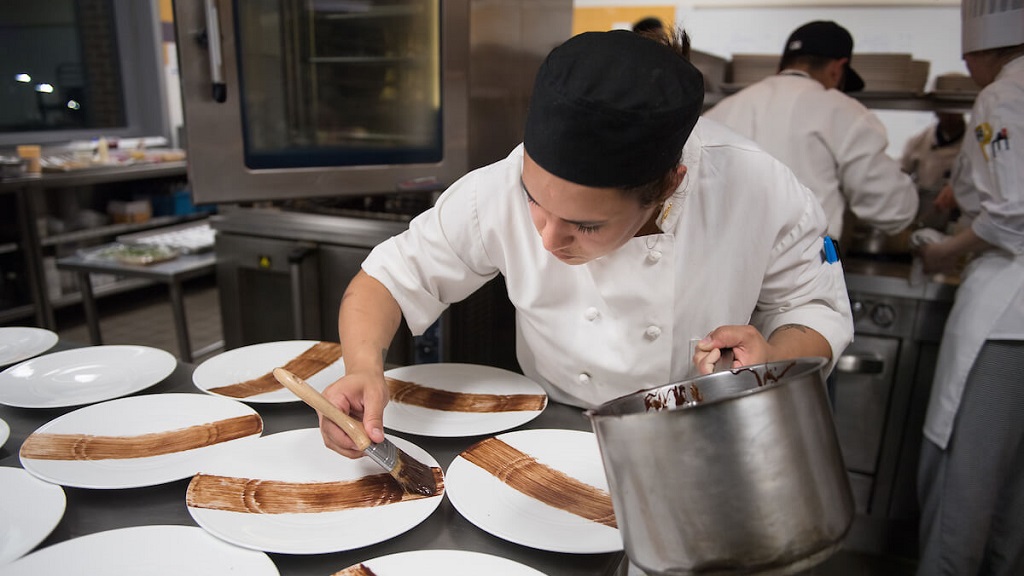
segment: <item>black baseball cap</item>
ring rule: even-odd
[[[785,45],[783,57],[802,55],[814,55],[837,59],[843,58],[852,59],[853,38],[846,29],[832,21],[813,21],[801,26],[791,33]],[[843,88],[843,92],[856,92],[864,89],[864,82],[860,75],[850,67],[850,61],[846,61]]]
[[[654,182],[679,162],[682,149],[703,108],[704,86],[702,73],[669,46],[628,30],[615,30],[606,32],[586,32],[571,38],[551,52],[539,68],[528,109],[524,139],[525,150],[538,165],[558,177],[580,185],[598,187],[630,187]]]

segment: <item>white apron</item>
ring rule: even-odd
[[[965,280],[958,289],[955,302],[945,326],[924,428],[925,436],[944,449],[948,443],[968,375],[978,354],[998,320],[1015,300],[1020,289],[1020,279],[1024,274],[1024,257],[1013,258],[1007,253],[991,251],[971,262],[965,271]],[[1017,290],[1007,289],[1016,284]]]

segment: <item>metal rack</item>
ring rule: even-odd
[[[111,239],[120,234],[178,223],[197,216],[188,215],[152,218],[144,222],[100,226],[44,238],[40,233],[38,219],[41,215],[38,206],[47,190],[72,190],[81,187],[112,183],[186,177],[186,161],[171,161],[158,163],[138,164],[120,167],[108,167],[56,173],[45,173],[40,177],[21,177],[0,181],[0,194],[13,194],[17,205],[18,241],[12,245],[3,244],[3,252],[22,252],[29,302],[0,310],[0,324],[33,317],[36,325],[50,329],[56,328],[54,308],[81,302],[80,296],[74,293],[53,300],[47,292],[44,265],[45,251],[82,241]],[[97,295],[118,293],[145,285],[136,279],[98,289]]]

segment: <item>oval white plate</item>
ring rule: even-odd
[[[2,419],[0,419],[0,448],[2,448],[6,442],[10,435],[10,428],[8,424]]]
[[[70,574],[101,574],[105,576],[164,576],[242,574],[249,576],[279,576],[278,569],[267,555],[260,552],[242,549],[219,540],[196,527],[188,526],[153,525],[124,528],[95,533],[64,541],[32,553],[4,567],[4,576],[66,576]]]
[[[455,550],[423,550],[398,553],[375,558],[349,567],[353,569],[361,565],[369,569],[377,576],[407,576],[411,574],[425,574],[451,576],[478,576],[484,574],[499,576],[545,576],[542,572],[508,559],[476,552]]]
[[[622,550],[623,544],[620,531],[546,504],[516,490],[460,455],[450,465],[446,474],[446,492],[455,509],[474,525],[504,540],[542,550],[570,553],[604,553]],[[516,449],[535,458],[539,462],[589,485],[607,492],[608,486],[596,437],[592,432],[564,430],[525,430],[506,433],[495,437]]]
[[[386,427],[400,432],[435,437],[461,437],[492,434],[518,426],[532,420],[541,414],[543,410],[495,412],[464,412],[436,409],[401,403],[393,399],[385,406],[384,419]],[[545,396],[546,408],[546,393],[540,385],[520,374],[499,368],[481,365],[452,363],[438,363],[406,366],[385,371],[386,376],[428,387],[458,393],[493,394],[499,395],[526,394]]]
[[[61,487],[36,478],[24,470],[12,467],[0,467],[0,485],[3,495],[0,499],[0,566],[13,561],[30,551],[47,537],[62,519],[66,505],[66,495]]]
[[[314,340],[294,340],[249,345],[224,352],[201,363],[193,373],[193,382],[200,390],[216,396],[229,397],[209,389],[240,383],[263,376],[300,355],[318,342]],[[345,374],[343,359],[337,361],[305,380],[314,388],[321,391]],[[280,389],[253,396],[235,399],[245,402],[262,403],[278,403],[299,401],[298,397],[284,387]]]
[[[166,351],[151,347],[126,345],[108,345],[73,349],[53,353],[19,363],[0,372],[0,404],[25,408],[52,408],[84,405],[128,395],[159,383],[172,373],[177,364],[176,358]]]
[[[58,341],[58,335],[51,331],[39,328],[29,327],[0,327],[0,366],[4,366],[22,361],[33,357],[52,348]]]
[[[321,554],[354,549],[383,541],[410,530],[428,517],[439,506],[444,492],[436,496],[384,505],[331,512],[272,514],[245,513],[188,506],[188,511],[199,525],[214,535],[239,546],[270,552],[290,554]],[[290,482],[326,482],[351,480],[387,472],[367,457],[354,460],[339,455],[325,447],[318,427],[271,434],[209,462],[200,473],[232,477]],[[395,445],[413,458],[430,467],[440,467],[427,452],[403,439],[387,436]]]
[[[252,408],[240,402],[199,394],[182,393],[144,395],[118,399],[82,408],[59,417],[40,427],[34,433],[109,436],[136,436],[141,434],[167,432],[241,416],[258,415]],[[120,459],[94,460],[59,460],[20,458],[24,468],[41,479],[70,487],[104,489],[130,488],[155,485],[190,477],[203,467],[206,460],[218,458],[234,445],[258,439],[258,434],[190,450],[155,456]]]

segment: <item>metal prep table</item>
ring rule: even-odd
[[[481,530],[460,515],[446,497],[424,522],[409,531],[382,543],[350,551],[316,555],[269,554],[283,576],[325,576],[362,561],[397,552],[427,549],[457,549],[486,553],[511,559],[550,575],[582,576],[617,574],[624,557],[624,553],[590,554],[570,554],[541,551],[505,541]],[[96,490],[65,487],[67,507],[61,522],[37,549],[91,533],[139,525],[196,525],[185,507],[185,494],[190,478],[151,487],[115,490]],[[54,409],[25,409],[0,405],[0,417],[11,426],[10,438],[0,450],[0,466],[21,467],[18,452],[26,437],[42,425],[78,407]],[[317,426],[316,413],[299,401],[292,403],[252,405],[264,420],[264,435],[295,429]],[[452,438],[430,438],[390,432],[414,443],[429,452],[445,471],[459,453],[484,437]],[[549,428],[590,430],[590,424],[579,409],[550,402],[544,413],[520,429],[540,429]],[[192,383],[193,364],[180,362],[174,371],[166,380],[138,394],[201,392]],[[77,347],[61,341],[51,352]]]
[[[102,345],[100,322],[90,277],[91,273],[104,273],[156,281],[167,285],[169,293],[180,358],[191,363],[195,357],[201,357],[224,347],[223,340],[210,343],[197,350],[193,351],[187,324],[182,284],[186,280],[215,273],[216,258],[213,253],[181,254],[168,261],[145,265],[124,264],[112,259],[103,258],[98,255],[108,248],[113,247],[116,243],[107,244],[57,260],[57,268],[76,272],[86,318],[91,344]]]

